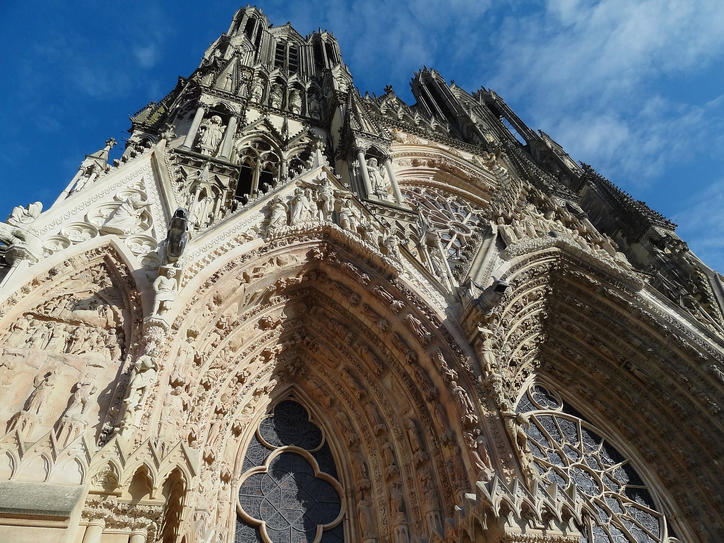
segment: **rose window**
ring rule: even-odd
[[[562,490],[572,485],[588,503],[592,514],[584,528],[582,541],[594,543],[659,543],[667,540],[667,524],[656,501],[630,461],[623,456],[590,424],[558,397],[539,385],[532,385],[518,404],[517,411],[528,415],[530,423],[526,430],[529,448],[540,476],[545,482],[556,483]]]
[[[405,190],[405,195],[408,200],[421,214],[440,238],[443,250],[446,254],[451,269],[458,278],[462,277],[467,270],[467,266],[479,244],[481,229],[485,223],[481,212],[459,197],[428,188],[424,189],[414,187]]]
[[[342,492],[331,452],[320,429],[309,420],[306,410],[297,402],[289,400],[278,403],[272,415],[262,420],[248,447],[244,460],[237,507],[238,513],[235,542],[295,543],[334,542],[344,541],[342,526]]]

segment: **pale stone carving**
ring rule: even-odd
[[[140,216],[148,204],[139,193],[131,193],[116,209],[106,220],[100,229],[101,233],[125,235],[138,231]]]
[[[281,108],[283,100],[283,88],[279,85],[273,85],[270,94],[269,103],[270,107],[275,108]]]
[[[177,295],[178,283],[177,276],[179,272],[177,268],[170,266],[165,266],[160,268],[158,277],[154,280],[153,287],[155,294],[152,314],[158,316],[162,316],[169,311]]]
[[[270,207],[268,228],[271,229],[287,226],[288,218],[288,209],[286,204],[281,197],[277,195],[272,200],[270,203]]]
[[[291,212],[290,217],[290,224],[295,225],[308,220],[312,217],[310,201],[304,189],[298,186],[295,190],[290,203],[290,208]]]
[[[133,422],[136,415],[149,393],[151,388],[157,379],[158,365],[154,357],[149,354],[144,354],[139,357],[134,366],[128,388],[128,392],[123,402],[125,410],[123,425],[124,430],[128,429]]]
[[[209,119],[204,120],[201,125],[199,131],[199,137],[197,147],[203,153],[211,156],[215,156],[223,136],[223,132],[225,127],[222,123],[221,117],[217,115],[214,115]]]
[[[33,223],[38,218],[42,211],[43,204],[38,201],[28,205],[27,207],[19,206],[15,206],[7,219],[6,223],[16,226],[24,226]]]
[[[289,96],[289,109],[292,113],[297,114],[301,114],[302,106],[302,102],[301,95],[297,89],[291,89]]]
[[[376,158],[373,157],[368,159],[366,165],[373,195],[379,199],[386,200],[390,199],[390,184],[383,166],[379,166]]]
[[[86,427],[88,423],[86,416],[86,410],[92,396],[97,392],[97,388],[88,375],[85,378],[76,383],[70,402],[65,412],[58,423],[57,438],[59,442],[63,446],[67,445],[75,439]]]

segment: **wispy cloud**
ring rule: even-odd
[[[672,218],[679,224],[679,234],[686,239],[699,257],[711,267],[719,271],[724,271],[724,179],[694,194],[683,203],[683,209]]]
[[[709,64],[724,57],[724,4],[718,1],[685,2],[648,0],[633,3],[622,0],[548,0],[542,13],[526,17],[506,18],[498,35],[501,54],[491,84],[512,102],[525,102],[535,124],[545,128],[577,158],[593,163],[615,176],[623,176],[633,185],[645,188],[649,180],[695,147],[720,136],[714,120],[722,117],[722,95],[702,104],[683,103],[665,92],[668,80],[698,74]]]
[[[133,52],[138,63],[142,68],[147,69],[151,68],[156,65],[160,57],[160,51],[157,45],[153,44],[149,44],[147,45],[134,47]]]

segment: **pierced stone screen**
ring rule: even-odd
[[[518,404],[517,411],[528,416],[529,424],[526,430],[528,438],[528,447],[534,458],[534,463],[544,481],[555,483],[564,489],[572,485],[587,499],[594,514],[589,518],[582,541],[596,543],[658,543],[666,540],[666,522],[651,494],[631,463],[600,435],[598,431],[558,397],[539,385],[532,385]]]

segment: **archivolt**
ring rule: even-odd
[[[457,374],[458,382],[471,394],[474,389],[472,374],[459,349],[436,315],[406,286],[368,258],[337,244],[315,239],[299,242],[292,239],[256,256],[222,264],[183,312],[195,319],[181,317],[174,323],[175,337],[159,386],[172,388],[163,406],[148,414],[149,431],[156,425],[201,451],[203,497],[211,506],[218,501],[215,492],[229,493],[223,479],[238,475],[239,436],[253,427],[269,405],[291,385],[318,407],[319,419],[329,436],[351,512],[363,495],[371,501],[378,523],[391,535],[398,525],[408,525],[410,533],[421,536],[442,529],[441,518],[450,514],[459,492],[469,490],[477,476],[462,438],[465,421],[480,416],[474,401],[467,412],[450,391],[450,372]],[[397,484],[403,490],[404,504],[388,499]],[[352,534],[361,533],[356,515],[350,515],[347,525]],[[232,523],[226,511],[217,511],[217,524]]]
[[[491,318],[499,374],[503,377],[498,403],[513,406],[531,374],[546,377],[570,393],[573,402],[597,426],[611,429],[630,445],[630,454],[651,471],[646,474],[665,501],[668,512],[695,525],[706,526],[708,518],[721,508],[715,489],[718,476],[717,458],[722,456],[722,447],[713,436],[721,434],[721,421],[716,418],[718,407],[710,391],[721,389],[706,369],[718,359],[716,353],[701,344],[694,344],[680,323],[672,322],[668,329],[660,327],[663,316],[640,295],[634,282],[608,272],[594,262],[584,262],[565,249],[549,248],[526,254],[515,260],[502,277],[511,285]],[[684,485],[683,473],[699,480],[701,485]],[[693,463],[690,458],[701,459],[703,454],[710,461]],[[699,489],[708,487],[711,491],[704,495]],[[669,498],[676,495],[678,504]]]

